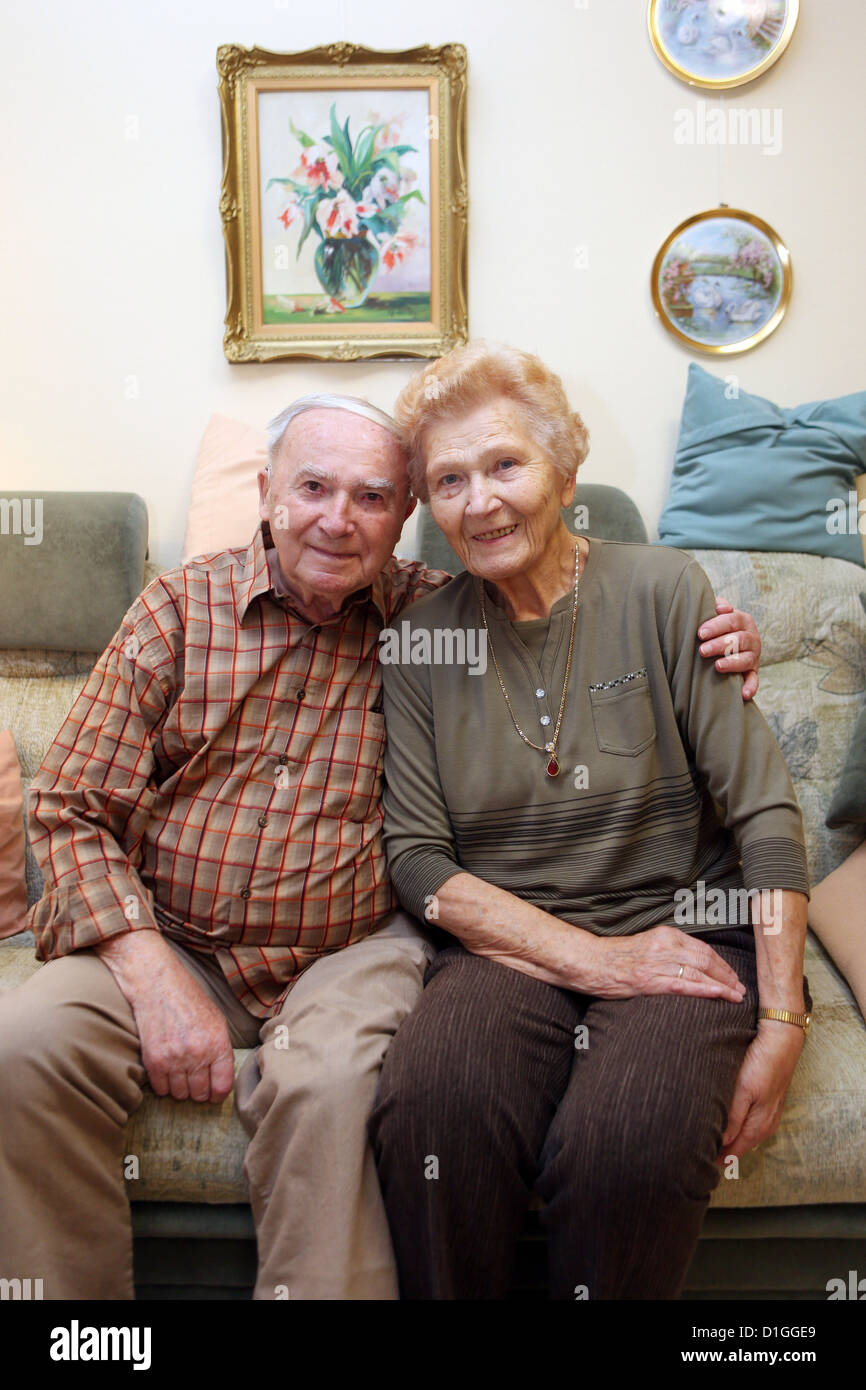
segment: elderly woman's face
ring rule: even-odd
[[[553,464],[532,435],[521,407],[507,397],[496,397],[466,413],[430,427],[424,434],[423,449],[432,515],[466,569],[495,583],[527,572],[540,561],[559,526],[560,508],[570,504],[574,495],[574,478],[567,479]]]

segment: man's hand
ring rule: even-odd
[[[111,972],[132,1009],[140,1039],[142,1058],[153,1091],[160,1096],[171,1094],[175,1099],[220,1102],[230,1093],[234,1081],[233,1054],[225,1019],[157,931],[143,929],[113,937],[95,949]]]
[[[762,1020],[757,1035],[745,1054],[737,1080],[722,1144],[722,1151],[715,1163],[720,1167],[729,1156],[741,1157],[772,1135],[778,1128],[786,1095],[806,1037],[800,1028],[778,1021]]]
[[[716,658],[716,669],[723,673],[735,672],[746,673],[741,695],[744,701],[752,699],[758,690],[758,668],[760,663],[761,639],[756,624],[750,614],[734,609],[726,599],[719,597],[716,601],[717,617],[702,624],[697,634],[701,641],[700,652],[702,656]]]

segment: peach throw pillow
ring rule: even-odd
[[[0,731],[0,937],[12,936],[24,929],[27,910],[27,894],[25,872],[25,838],[23,820],[23,794],[16,748],[11,731]]]
[[[184,564],[195,556],[249,545],[259,521],[257,473],[267,461],[266,439],[264,432],[225,416],[214,414],[208,423],[201,441],[192,488],[182,560]]]

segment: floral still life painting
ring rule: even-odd
[[[665,240],[655,259],[650,282],[655,309],[667,330],[689,346],[713,353],[733,353],[747,350],[768,336],[781,322],[790,296],[792,280],[789,253],[771,227],[762,220],[740,210],[714,210],[686,220]]]
[[[320,92],[267,92],[259,94],[260,166],[262,181],[262,237],[264,323],[309,322],[328,314],[343,315],[363,307],[364,320],[428,321],[430,315],[431,269],[430,265],[428,113],[425,92],[367,92],[343,94],[326,108]]]
[[[349,361],[361,358],[407,359],[439,356],[468,339],[467,283],[468,199],[466,164],[467,53],[460,43],[382,51],[343,41],[288,54],[225,43],[216,51],[223,138],[223,174],[219,207],[226,250],[225,356],[236,364],[296,357]]]
[[[658,57],[678,77],[694,86],[722,89],[752,81],[778,60],[790,41],[798,16],[798,0],[650,0],[648,16],[650,38]]]

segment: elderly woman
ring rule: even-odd
[[[588,446],[584,424],[569,408],[560,381],[533,355],[478,342],[430,363],[400,394],[395,412],[409,443],[413,484],[467,571],[411,608],[402,664],[385,665],[386,760],[385,837],[392,880],[405,907],[449,934],[429,970],[421,1002],[398,1031],[386,1058],[370,1129],[405,1298],[503,1298],[509,1286],[515,1243],[533,1187],[544,1199],[553,1298],[674,1298],[680,1291],[719,1172],[775,1130],[809,1023],[803,963],[808,887],[801,818],[785,764],[763,716],[694,649],[693,633],[715,611],[712,590],[700,566],[680,550],[574,537],[560,520]],[[484,629],[488,666],[423,663],[437,630]]]

